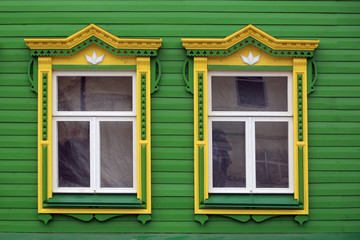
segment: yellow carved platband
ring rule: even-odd
[[[66,38],[40,39],[24,39],[27,45],[31,49],[70,49],[84,41],[90,37],[94,36],[96,37],[117,49],[150,49],[157,50],[161,45],[162,39],[137,39],[123,38],[119,38],[112,34],[95,25],[96,24],[90,24],[90,25],[75,33]]]
[[[304,50],[313,51],[318,46],[319,40],[295,40],[281,39],[277,39],[268,34],[256,27],[250,24],[236,32],[222,39],[192,38],[181,38],[184,47],[187,49],[227,49],[241,41],[249,37],[251,37],[261,42],[271,48],[275,50]]]

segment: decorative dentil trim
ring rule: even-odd
[[[143,73],[141,75],[141,140],[146,140],[146,75],[147,74]]]
[[[298,74],[297,77],[297,92],[298,100],[297,98],[298,106],[298,139],[299,141],[303,141],[303,91],[302,82],[303,78],[302,74]]]
[[[250,24],[245,27],[230,35],[222,39],[190,38],[185,38],[181,39],[184,47],[187,49],[216,49],[223,50],[227,49],[240,42],[250,37],[262,43],[275,50],[300,50],[313,51],[318,45],[319,40],[297,40],[279,39],[275,38],[256,27]]]
[[[204,95],[203,86],[203,81],[204,81],[203,77],[203,73],[198,73],[198,138],[201,142],[202,141],[204,140],[204,110],[203,93]]]
[[[48,124],[47,119],[48,101],[47,103],[48,89],[47,82],[48,78],[48,74],[47,73],[43,73],[42,76],[43,85],[42,92],[42,105],[43,103],[42,110],[42,140],[47,140],[47,126]]]
[[[27,46],[31,49],[70,49],[81,43],[87,39],[94,36],[104,42],[118,49],[150,49],[157,50],[161,45],[162,39],[146,39],[124,38],[119,38],[112,34],[99,27],[94,24],[90,24],[90,25],[75,33],[66,38],[42,39],[25,39]]]

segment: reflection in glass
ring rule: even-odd
[[[212,150],[213,182],[213,187],[245,187],[246,182],[245,169],[245,122],[216,121],[212,121]]]
[[[256,188],[289,188],[288,156],[288,122],[255,122],[256,140]]]
[[[253,76],[214,76],[211,78],[212,90],[212,110],[215,111],[288,111],[287,90],[287,77]]]
[[[89,122],[81,121],[57,121],[58,129],[58,187],[90,187],[90,161],[89,138]]]
[[[100,123],[101,164],[101,187],[122,188],[129,188],[133,187],[133,129],[132,122],[116,121],[104,121]]]
[[[92,77],[88,76],[84,77],[76,76],[77,77],[67,76],[60,76],[58,79],[58,110],[61,111],[132,111],[132,77]]]

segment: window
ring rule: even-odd
[[[54,145],[53,154],[53,193],[136,193],[136,114],[136,72],[83,71],[53,71],[54,84],[53,93],[54,98],[53,105],[53,141]]]
[[[236,71],[219,72],[220,71],[208,71],[208,94],[209,104],[208,117],[209,149],[208,153],[209,159],[209,193],[293,193],[293,125],[292,102],[292,73],[275,71]]]
[[[181,39],[187,53],[183,74],[186,85],[186,90],[194,94],[194,168],[195,210],[196,218],[203,224],[208,218],[203,214],[220,214],[242,221],[246,221],[252,218],[256,221],[261,221],[267,218],[261,216],[295,215],[304,220],[309,212],[308,197],[308,180],[307,93],[312,91],[312,69],[307,58],[312,57],[319,40],[295,40],[277,39],[250,24],[242,29],[224,38],[204,39]]]
[[[38,94],[38,206],[39,218],[45,222],[49,220],[51,214],[69,214],[80,219],[90,219],[95,218],[101,221],[125,214],[140,214],[138,220],[144,223],[150,219],[151,207],[151,161],[150,94],[157,91],[161,73],[157,53],[162,39],[120,39],[95,25],[91,24],[78,32],[66,38],[46,39],[25,39],[33,57],[33,71],[32,90]]]

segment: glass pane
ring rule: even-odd
[[[243,122],[217,121],[212,123],[212,153],[213,157],[212,161],[213,165],[213,187],[245,187],[246,183],[245,162],[245,123]]]
[[[89,122],[79,121],[61,121],[57,122],[58,126],[58,187],[90,187],[90,165],[89,130]]]
[[[133,122],[123,122],[100,122],[101,164],[101,187],[125,188],[129,188],[133,187]]]
[[[63,76],[58,78],[58,110],[61,111],[132,111],[132,77],[79,77]]]
[[[288,122],[255,122],[256,140],[256,188],[289,188],[288,157]]]
[[[258,76],[259,77],[226,76],[214,76],[212,79],[212,110],[215,111],[287,111],[287,77],[264,77]]]

